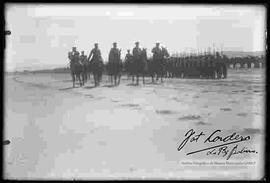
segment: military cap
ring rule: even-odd
[[[99,44],[97,43],[94,44],[95,46]]]
[[[139,44],[138,40],[136,43],[135,41],[135,44]]]
[[[118,43],[114,42],[113,41],[113,45],[116,45]]]

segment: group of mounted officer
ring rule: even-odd
[[[84,51],[81,51],[81,55],[77,50],[76,47],[73,47],[71,52],[69,52],[68,57],[70,60],[70,65],[71,73],[73,80],[73,86],[75,86],[75,80],[78,79],[81,87],[90,77],[90,73],[94,75],[95,86],[98,86],[102,77],[102,73],[104,69],[111,78],[111,82],[112,84],[114,79],[114,85],[120,85],[121,72],[125,72],[132,77],[132,81],[134,81],[134,77],[137,77],[137,84],[139,84],[139,77],[142,76],[143,78],[143,82],[145,82],[144,77],[145,75],[149,74],[153,77],[156,76],[158,81],[159,76],[162,79],[165,73],[165,57],[168,58],[169,56],[168,51],[164,48],[159,47],[160,43],[156,44],[152,51],[153,55],[153,59],[147,59],[147,53],[146,48],[141,49],[139,46],[139,42],[136,42],[131,54],[129,49],[127,52],[124,62],[122,62],[121,57],[121,49],[117,48],[117,44],[115,41],[109,53],[108,62],[105,66],[101,56],[101,52],[99,48],[97,43],[95,43],[94,48],[90,52],[89,56],[84,55]]]
[[[102,76],[103,64],[103,60],[101,56],[101,52],[99,48],[97,43],[95,43],[93,48],[90,52],[89,56],[84,55],[84,51],[81,51],[81,56],[80,54],[77,50],[76,47],[73,47],[71,52],[68,53],[68,57],[70,61],[70,68],[73,81],[73,88],[75,85],[75,80],[78,79],[80,83],[80,86],[84,85],[85,82],[87,82],[87,79],[90,79],[90,73],[93,73],[95,84],[95,86],[98,86],[101,80]]]

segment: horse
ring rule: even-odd
[[[124,63],[124,70],[127,75],[128,79],[131,75],[133,78],[133,82],[134,80],[134,74],[132,66],[133,68],[133,59],[132,55],[128,55],[130,56],[126,56]]]
[[[140,57],[135,60],[133,58],[132,62],[132,66],[131,70],[132,76],[132,81],[134,81],[134,76],[136,76],[137,80],[136,84],[138,85],[139,83],[139,76],[142,76],[143,80],[143,84],[145,84],[145,77],[147,70],[147,55],[146,48],[143,48],[143,49],[140,54],[139,56]]]
[[[104,66],[103,61],[104,60],[100,57],[98,58],[92,59],[90,62],[90,66],[92,70],[95,84],[95,86],[99,86],[102,78],[102,74]]]
[[[87,61],[86,64],[86,77],[89,81],[91,77],[90,78],[92,70],[91,62],[89,61]]]
[[[80,86],[83,86],[84,85],[83,72],[83,67],[81,63],[79,61],[79,57],[76,55],[72,56],[71,53],[69,53],[70,65],[71,74],[73,82],[73,89],[75,86],[75,80],[78,79],[79,81]]]
[[[148,69],[148,73],[151,77],[152,79],[152,83],[154,83],[154,79],[156,72],[155,66],[156,67],[154,60],[152,59],[154,58],[150,58],[148,61],[147,59],[148,63],[147,61]]]
[[[140,56],[142,63],[142,72],[141,72],[143,79],[143,84],[145,84],[145,76],[147,75],[148,71],[147,52],[146,48],[143,48],[143,49]]]
[[[84,57],[80,59],[80,61],[82,65],[83,71],[82,70],[82,75],[83,83],[86,83],[87,81],[87,71],[88,67],[87,69],[89,62],[88,64],[87,57]]]
[[[156,80],[158,81],[159,77],[161,78],[161,82],[163,82],[163,78],[165,74],[166,70],[165,71],[165,67],[168,61],[169,54],[166,48],[162,47],[161,54],[161,58],[158,63],[156,72],[157,72],[157,76]]]
[[[115,58],[111,60],[110,59],[107,65],[107,68],[109,76],[110,76],[111,84],[113,84],[113,80],[114,80],[114,84],[115,86],[120,84],[121,75],[122,67],[122,62],[120,58],[120,54],[119,53],[119,58]],[[120,51],[121,53],[121,50]]]

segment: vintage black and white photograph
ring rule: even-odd
[[[165,4],[79,4],[5,3],[5,13],[4,86],[3,173],[4,179],[29,180],[112,180],[141,179],[214,180],[262,180],[265,176],[265,122],[266,34],[266,7],[262,5]]]

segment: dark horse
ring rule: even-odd
[[[78,79],[81,87],[82,86],[84,85],[83,72],[83,66],[79,61],[79,56],[78,54],[74,55],[73,56],[71,52],[69,52],[70,66],[71,74],[73,82],[73,87],[75,87],[75,81]]]
[[[90,78],[92,70],[90,61],[87,60],[85,66],[86,64],[86,79],[90,80]]]
[[[103,69],[104,66],[103,61],[101,57],[95,59],[92,59],[90,62],[90,66],[92,70],[94,78],[95,86],[99,86],[100,82],[101,82]]]
[[[161,56],[160,54],[160,59],[150,61],[150,67],[152,67],[148,70],[150,70],[150,74],[152,78],[152,82],[154,82],[154,76],[156,76],[156,81],[158,81],[160,77],[161,78],[161,82],[163,82],[163,77],[164,77],[166,73],[166,69],[167,59],[169,56],[169,54],[166,48],[162,47]]]
[[[134,81],[134,77],[135,75],[137,79],[136,82],[137,86],[139,83],[139,76],[142,76],[143,80],[143,84],[145,84],[145,77],[147,70],[147,55],[146,48],[143,48],[143,49],[140,54],[139,57],[139,59],[135,60],[133,60],[132,65],[133,68],[131,69],[133,70],[132,73],[133,74],[132,77],[132,81]]]
[[[83,77],[83,83],[86,83],[88,78],[87,76],[88,72],[88,68],[89,62],[87,61],[87,57],[83,55],[81,55],[80,60],[81,63],[83,68],[82,79]]]
[[[109,59],[109,61],[107,65],[108,76],[109,75],[110,77],[111,83],[113,86],[113,81],[114,79],[114,84],[115,86],[120,84],[121,75],[122,67],[122,62],[120,56],[120,52],[121,50],[119,52],[119,57],[117,58],[115,58]]]

